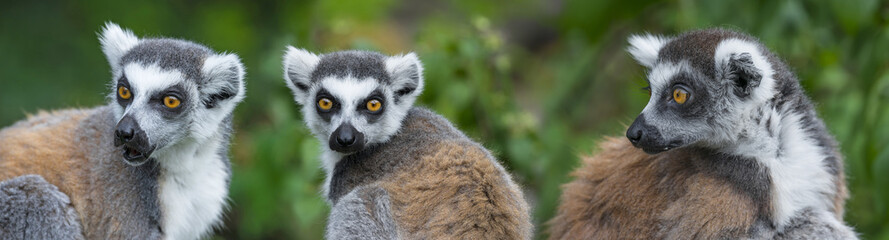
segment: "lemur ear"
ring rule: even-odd
[[[660,50],[669,40],[668,38],[649,34],[642,35],[632,35],[627,39],[630,45],[627,50],[640,64],[648,68],[653,68],[657,60],[658,54]]]
[[[390,74],[393,88],[395,92],[395,101],[399,103],[403,98],[413,100],[422,92],[423,85],[423,68],[421,63],[415,53],[408,53],[410,54],[388,57],[385,62],[387,72]]]
[[[743,52],[745,53],[734,53],[729,56],[727,67],[728,69],[726,77],[734,83],[736,88],[735,91],[739,97],[744,97],[749,96],[753,89],[759,86],[762,78],[762,74],[758,68],[754,64],[750,53]]]
[[[202,103],[208,108],[214,108],[221,105],[242,100],[245,94],[244,67],[237,55],[233,54],[223,54],[219,55],[212,55],[206,58],[201,70],[204,77],[203,83],[200,89]]]
[[[125,53],[138,44],[139,40],[130,30],[123,29],[113,22],[107,22],[103,28],[100,36],[100,40],[103,52],[104,52],[113,70],[116,70],[119,66],[120,59],[122,58]]]
[[[718,73],[721,79],[734,86],[735,94],[740,97],[746,97],[752,95],[762,85],[771,85],[771,82],[764,82],[764,77],[769,76],[772,71],[771,66],[768,62],[762,55],[759,45],[746,41],[738,39],[729,39],[720,43],[717,47],[715,53],[715,60]]]
[[[320,57],[303,49],[299,49],[289,45],[283,57],[284,72],[285,72],[284,76],[287,85],[293,92],[298,102],[301,102],[308,92],[311,81],[311,75],[320,60]]]

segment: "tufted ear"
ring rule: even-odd
[[[204,78],[200,88],[202,102],[208,109],[223,105],[227,106],[231,103],[236,103],[242,100],[245,94],[244,67],[237,55],[233,54],[222,54],[220,55],[212,55],[206,58],[201,70]]]
[[[754,94],[758,91],[764,93],[758,97],[768,97],[772,94],[765,93],[771,88],[772,83],[771,76],[772,70],[771,65],[762,54],[761,49],[758,44],[739,39],[729,39],[723,41],[717,46],[714,57],[717,69],[722,79],[733,85],[735,94],[743,98]]]
[[[387,72],[391,75],[391,86],[395,94],[394,96],[397,103],[403,100],[411,102],[422,92],[423,85],[423,68],[421,63],[415,53],[408,53],[410,54],[388,57],[385,62]]]
[[[725,76],[733,82],[736,88],[735,91],[738,96],[745,97],[749,95],[753,89],[759,86],[762,78],[762,73],[754,64],[750,53],[743,52],[745,53],[732,53],[727,60],[727,69],[729,74]]]
[[[303,49],[299,49],[291,46],[288,46],[283,58],[284,76],[287,85],[293,92],[298,102],[301,102],[308,93],[311,81],[311,75],[320,60],[320,57]]]
[[[669,40],[668,38],[649,34],[642,35],[632,35],[627,39],[630,45],[627,50],[640,64],[648,68],[653,68],[657,60],[658,54],[660,50]]]
[[[139,40],[130,30],[123,29],[113,22],[107,22],[103,28],[100,38],[102,49],[113,71],[118,69],[120,60],[126,52],[138,44]]]

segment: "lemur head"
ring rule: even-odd
[[[243,98],[245,93],[244,68],[236,54],[219,54],[202,45],[186,41],[173,39],[139,39],[131,31],[122,29],[113,23],[107,23],[100,36],[102,48],[111,66],[112,77],[109,101],[118,122],[114,132],[116,146],[123,146],[123,158],[128,164],[139,165],[154,157],[163,155],[175,149],[177,142],[192,141],[198,143],[217,136],[229,118],[234,108]]]
[[[345,51],[319,55],[289,46],[284,56],[285,82],[293,92],[297,103],[301,105],[305,122],[314,134],[323,142],[327,142],[330,149],[343,154],[350,154],[361,150],[370,145],[385,142],[398,131],[404,118],[423,88],[422,67],[416,55],[412,53],[400,56],[385,56],[374,52],[358,51]]]
[[[737,140],[739,133],[743,132],[750,112],[767,104],[776,94],[775,68],[780,63],[766,48],[755,39],[746,35],[721,29],[709,29],[691,32],[671,38],[649,35],[638,35],[629,37],[629,52],[640,64],[648,68],[647,80],[649,84],[650,99],[647,105],[627,131],[627,138],[636,146],[651,154],[694,144],[705,146],[723,146]]]

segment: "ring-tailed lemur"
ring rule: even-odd
[[[519,188],[504,169],[487,150],[467,137],[444,118],[428,110],[411,106],[424,87],[421,63],[414,53],[401,56],[385,56],[374,52],[348,51],[317,55],[290,46],[284,57],[285,79],[302,111],[306,124],[324,145],[323,166],[327,173],[323,192],[332,206],[326,234],[329,239],[391,239],[396,238],[419,239],[530,239],[532,230],[528,207]]]
[[[584,159],[584,165],[573,174],[577,179],[565,186],[557,216],[550,223],[551,239],[627,238],[632,239],[736,239],[740,238],[811,239],[855,239],[857,235],[842,222],[844,200],[847,196],[842,161],[834,140],[816,114],[813,105],[786,64],[753,37],[721,28],[689,32],[672,38],[647,35],[631,37],[629,51],[638,62],[649,69],[650,101],[627,131],[627,138],[605,140],[598,155]]]
[[[172,39],[142,39],[112,23],[107,23],[100,36],[102,48],[111,66],[112,79],[108,105],[90,109],[65,110],[37,114],[0,131],[0,213],[0,235],[17,239],[193,239],[207,235],[220,221],[225,205],[230,177],[230,164],[227,156],[233,110],[245,95],[244,68],[235,54],[219,54],[204,46],[187,41]]]

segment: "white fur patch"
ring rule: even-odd
[[[418,78],[417,81],[417,87],[411,95],[417,95],[421,93],[424,85],[423,74],[423,68],[421,63],[415,53],[410,53],[405,55],[388,57],[385,61],[386,70],[393,78],[393,85],[403,85],[410,81],[415,81],[409,78],[412,74],[410,73],[414,72]]]
[[[658,100],[663,99],[659,96],[663,91],[664,89],[668,87],[669,82],[674,76],[682,71],[687,66],[687,62],[683,61],[677,64],[668,62],[660,63],[652,68],[647,77],[652,95],[650,98],[648,103],[642,111],[642,113],[650,112],[657,104]],[[650,122],[654,121],[653,117],[656,114],[646,114],[646,120]]]
[[[652,68],[656,64],[659,51],[664,45],[670,41],[670,39],[660,36],[648,34],[642,35],[632,35],[627,39],[630,45],[627,50],[640,64],[648,68]]]
[[[720,76],[723,75],[722,71],[728,63],[733,54],[750,53],[754,66],[760,70],[762,74],[762,78],[758,87],[751,93],[752,103],[761,103],[771,98],[776,94],[774,89],[775,81],[773,77],[774,71],[771,65],[762,53],[758,44],[739,39],[732,38],[721,41],[715,50],[714,59],[716,64],[716,68]]]
[[[200,141],[208,139],[218,131],[219,125],[234,109],[238,103],[244,99],[246,90],[244,78],[245,73],[244,68],[236,54],[226,54],[224,55],[214,55],[207,58],[204,63],[202,69],[203,75],[213,79],[204,84],[201,89],[201,96],[206,96],[217,92],[226,87],[232,87],[231,84],[237,84],[237,88],[236,95],[226,100],[220,100],[214,108],[197,108],[192,127],[192,135]]]
[[[180,71],[173,69],[165,70],[156,65],[145,66],[137,63],[131,63],[124,66],[124,73],[130,85],[130,90],[134,93],[133,97],[137,99],[141,97],[147,97],[148,94],[152,92],[166,89],[185,80],[184,76]],[[113,90],[113,94],[117,94],[116,86]]]
[[[118,68],[118,65],[121,57],[128,51],[139,43],[139,39],[129,30],[123,29],[116,24],[108,21],[103,28],[100,39],[103,51],[113,70]]]
[[[126,76],[129,83],[132,94],[132,102],[126,111],[134,111],[143,107],[148,103],[151,93],[157,91],[165,89],[175,84],[184,80],[184,75],[177,70],[165,70],[156,65],[143,66],[137,63],[131,63],[123,66],[123,71],[115,75],[115,79],[119,78],[122,74]],[[115,99],[118,93],[117,84],[116,80],[112,82],[109,99]],[[114,105],[115,114],[118,121],[126,114],[120,106]],[[146,124],[151,121],[145,121]]]
[[[781,120],[780,143],[775,143],[783,146],[783,154],[773,158],[764,158],[760,161],[768,167],[773,184],[773,213],[778,226],[782,226],[788,222],[793,215],[808,207],[820,210],[825,210],[832,205],[832,199],[825,197],[825,193],[835,193],[833,176],[828,173],[824,164],[825,156],[815,140],[805,132],[799,122],[799,116],[787,116]]]
[[[219,156],[219,149],[223,147],[220,140],[221,136],[217,134],[216,139],[201,143],[191,140],[183,141],[158,155],[157,160],[161,163],[163,171],[159,179],[159,195],[163,216],[163,229],[166,239],[196,239],[206,236],[216,226],[220,224],[221,217],[226,205],[226,200],[228,192],[228,181],[230,177],[224,162]]]
[[[322,186],[322,192],[324,199],[330,203],[329,195],[329,191],[331,180],[332,182],[333,171],[337,162],[343,158],[346,155],[329,149],[326,142],[322,142],[322,153],[321,157],[322,163],[322,167],[326,173],[324,182]]]
[[[754,122],[740,123],[751,127],[746,130],[748,137],[742,140],[735,146],[726,150],[730,153],[755,158],[767,168],[772,183],[771,202],[773,217],[779,231],[797,214],[803,209],[810,208],[820,211],[828,211],[832,205],[832,199],[824,197],[836,192],[833,176],[827,170],[824,161],[827,157],[822,153],[823,149],[819,147],[817,141],[804,130],[800,124],[800,115],[783,116],[777,111],[769,110],[763,118],[771,118],[771,126],[774,132],[769,134],[764,126],[757,126]],[[746,115],[744,119],[750,118]]]
[[[370,79],[365,79],[361,80],[350,77],[342,78],[327,77],[322,80],[320,85],[339,100],[345,110],[354,110],[357,105],[355,104],[364,104],[357,101],[362,100],[370,95],[372,91],[376,90],[380,85],[376,80]],[[345,111],[349,113],[354,111]]]
[[[245,73],[243,65],[237,55],[233,54],[226,54],[222,55],[212,55],[206,58],[203,64],[202,69],[203,75],[214,80],[203,85],[201,90],[203,94],[215,93],[227,85],[232,84],[235,80],[238,84],[237,93],[243,98],[243,92],[245,88],[243,81]]]
[[[311,74],[320,61],[320,57],[303,49],[299,49],[289,45],[283,57],[284,77],[286,84],[293,92],[297,102],[301,102],[305,101],[303,98],[308,95],[296,87],[295,82],[309,85]]]

